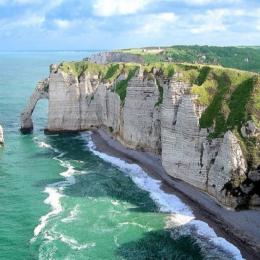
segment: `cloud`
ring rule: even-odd
[[[162,34],[161,37],[163,34],[163,30],[170,28],[175,22],[178,18],[178,17],[175,13],[169,12],[164,12],[166,13],[153,14],[145,15],[141,17],[140,17],[139,21],[143,22],[141,23],[135,31],[135,33],[143,35],[143,36],[151,34],[156,34],[156,37],[158,37],[158,33]]]
[[[185,3],[189,5],[198,5],[200,6],[214,4],[232,4],[241,2],[241,0],[184,0]]]
[[[73,25],[72,24],[70,21],[61,19],[54,19],[54,21],[53,21],[56,26],[60,29],[64,30],[69,28]]]
[[[191,32],[197,34],[195,33],[216,32],[226,31],[227,29],[227,25],[226,20],[228,19],[226,18],[231,19],[238,16],[245,16],[246,12],[244,10],[240,9],[215,9],[211,10],[207,10],[206,13],[202,14],[195,15],[192,17],[191,28]]]
[[[37,4],[43,2],[42,0],[13,0],[13,3],[16,4],[22,5],[33,4]]]
[[[260,2],[256,0],[249,1],[243,0],[117,0],[54,0],[0,0],[0,49],[8,49],[11,42],[15,48],[27,49],[42,46],[50,49],[54,48],[59,49],[74,48],[115,48],[136,46],[186,44],[247,44],[258,44],[260,40]]]
[[[43,16],[38,15],[34,14],[30,14],[28,15],[27,15],[21,18],[19,22],[19,26],[24,27],[38,27],[42,25],[45,21],[45,17]]]
[[[39,0],[0,0],[0,5],[13,5],[11,6],[20,5],[35,5],[42,4],[46,2],[47,2],[49,1]]]
[[[13,31],[15,31],[20,28],[33,28],[37,27],[38,28],[42,26],[42,25],[45,21],[45,17],[30,13],[27,14],[20,17],[17,17],[15,21],[10,22],[9,20],[3,19],[0,20],[0,31],[6,31],[10,33]]]
[[[210,10],[205,13],[207,14],[200,15],[196,15],[193,17],[193,21],[195,25],[191,30],[192,33],[202,33],[216,31],[225,31],[226,29],[223,19],[225,17],[226,13],[226,11],[221,9],[219,10]]]
[[[93,3],[93,11],[94,15],[106,17],[120,15],[128,15],[137,13],[139,11],[144,9],[149,3],[153,1],[154,0],[116,0],[118,1],[110,0],[95,0]]]

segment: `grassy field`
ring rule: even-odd
[[[144,57],[145,63],[157,62],[170,60],[176,63],[183,62],[192,63],[221,65],[221,66],[240,69],[249,71],[260,72],[260,47],[255,46],[249,47],[226,47],[204,46],[183,46],[179,46],[165,47],[160,48],[156,47],[137,49],[126,49],[120,51],[136,54],[143,55]]]

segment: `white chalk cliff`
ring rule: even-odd
[[[48,83],[49,85],[48,79],[46,79],[42,81],[39,81],[33,93],[30,98],[29,102],[27,103],[26,107],[22,113],[21,114],[21,128],[22,132],[28,132],[32,131],[33,127],[32,116],[32,114],[39,99],[48,99],[49,94],[48,93]]]
[[[161,155],[161,161],[164,168],[169,175],[182,180],[212,195],[222,204],[233,207],[239,205],[241,198],[240,193],[236,194],[236,188],[239,188],[246,179],[247,164],[236,136],[229,130],[223,138],[207,139],[209,129],[201,129],[199,125],[199,119],[204,109],[195,103],[196,96],[190,94],[190,85],[181,81],[177,73],[170,79],[154,75],[149,77],[140,69],[128,83],[126,96],[123,106],[118,94],[113,90],[113,83],[103,83],[98,74],[85,73],[79,77],[61,70],[57,66],[53,65],[48,79],[39,82],[22,115],[21,129],[25,131],[33,129],[31,115],[38,100],[42,98],[49,98],[48,124],[47,130],[52,132],[67,131],[79,131],[104,126],[121,142],[130,148],[143,149]],[[161,104],[157,104],[159,97],[159,84],[163,89],[163,99]]]

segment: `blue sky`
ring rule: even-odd
[[[159,46],[182,44],[236,45],[260,45],[260,0],[0,0],[0,50],[66,50],[109,49],[148,46],[154,45]]]

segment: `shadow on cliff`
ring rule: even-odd
[[[99,198],[103,197],[106,198],[108,197],[114,200],[118,200],[130,203],[135,207],[129,209],[130,211],[143,212],[159,212],[158,208],[154,201],[150,197],[148,192],[142,190],[135,185],[129,176],[127,176],[113,166],[94,155],[86,149],[86,142],[77,134],[61,134],[55,135],[47,136],[47,143],[64,155],[58,159],[64,161],[68,161],[73,164],[74,170],[77,171],[76,175],[77,182],[73,185],[66,188],[63,192],[65,195],[77,197],[92,197]],[[48,180],[41,180],[34,185],[37,186],[44,186],[48,184],[55,183]],[[65,180],[59,178],[55,181]],[[66,171],[65,167],[62,171]]]
[[[186,236],[182,236],[175,239],[171,238],[170,231],[168,230],[159,230],[145,233],[143,237],[139,240],[133,241],[120,245],[116,251],[116,255],[117,255],[121,258],[128,260],[132,260],[137,259],[141,260],[156,259],[191,259],[198,260],[203,259],[200,247],[195,240],[190,237]]]

